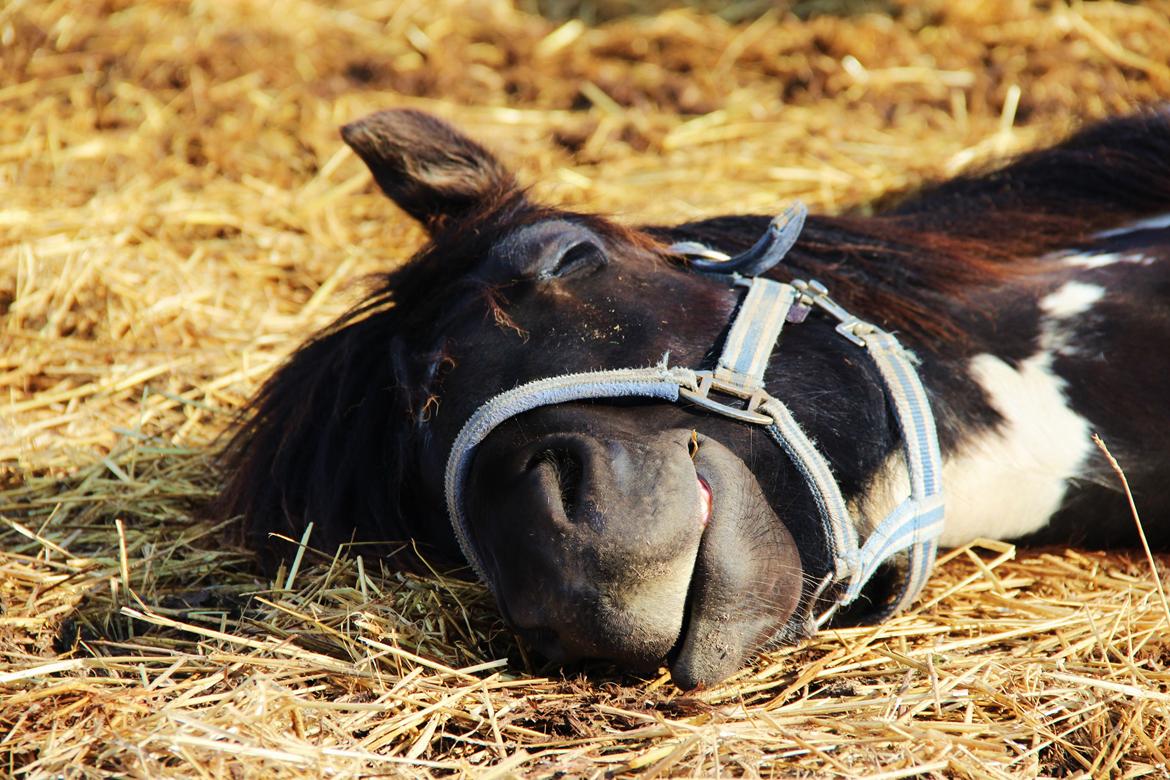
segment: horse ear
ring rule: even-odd
[[[512,176],[487,150],[435,117],[409,108],[377,112],[341,128],[342,138],[364,161],[385,194],[433,234],[445,220],[457,217],[481,204],[515,189],[516,185]]]

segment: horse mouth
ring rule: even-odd
[[[789,620],[800,598],[802,577],[796,544],[767,503],[744,482],[756,480],[747,466],[737,455],[710,438],[695,459],[701,533],[687,590],[677,640],[665,658],[675,684],[685,690],[716,684],[741,668],[750,656]],[[769,528],[773,532],[761,535],[760,528]]]
[[[683,608],[682,620],[676,642],[668,654],[665,660],[675,683],[687,690],[712,681],[694,679],[694,675],[683,669],[683,651],[686,646],[694,646],[701,638],[692,635],[697,627],[698,619],[700,592],[703,587],[707,567],[702,563],[710,556],[711,536],[710,532],[715,506],[715,494],[708,479],[702,474],[703,467],[696,457],[697,511],[698,522],[702,530],[696,550],[695,557]]]
[[[710,487],[706,480],[701,476],[696,474],[699,495],[698,500],[698,505],[699,523],[702,528],[706,528],[710,520],[713,509],[714,498]]]
[[[697,591],[701,587],[700,582],[699,562],[704,552],[704,545],[708,542],[705,528],[696,555],[695,565],[689,582],[684,604],[682,618],[677,639],[665,659],[665,663],[670,671],[672,680],[682,688],[687,689],[697,687],[701,682],[694,684],[682,667],[682,655],[684,647],[696,641],[692,634],[696,623],[695,616],[697,609]]]

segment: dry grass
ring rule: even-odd
[[[0,770],[20,777],[481,775],[910,777],[1169,776],[1170,620],[1145,557],[977,546],[949,554],[917,610],[878,627],[829,633],[804,647],[769,653],[730,682],[687,696],[661,678],[641,682],[599,669],[589,681],[530,666],[478,587],[451,579],[406,579],[353,552],[337,561],[308,554],[296,570],[268,583],[197,509],[216,490],[210,443],[288,350],[355,300],[358,278],[408,257],[422,235],[372,189],[367,174],[337,139],[335,126],[381,106],[416,105],[453,119],[500,151],[545,200],[637,219],[675,220],[730,210],[770,212],[795,195],[819,209],[859,208],[886,193],[1061,134],[1074,123],[1170,96],[1170,3],[1034,6],[1012,0],[971,3],[797,3],[798,16],[752,0],[722,6],[723,19],[684,7],[646,18],[620,17],[630,2],[540,3],[548,19],[499,1],[349,0],[336,7],[321,1],[10,0],[0,8],[0,389]]]

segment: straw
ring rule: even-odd
[[[0,774],[19,777],[456,776],[1162,777],[1170,770],[1170,622],[1157,580],[1170,561],[1161,553],[1021,549],[980,541],[946,554],[916,610],[874,627],[829,631],[803,646],[766,652],[725,684],[681,693],[664,672],[639,680],[602,665],[566,670],[543,666],[514,640],[481,587],[442,573],[422,578],[397,574],[360,546],[325,556],[300,539],[298,564],[275,581],[260,574],[229,523],[207,521],[204,509],[223,481],[211,465],[215,439],[286,354],[360,297],[363,276],[397,266],[421,244],[422,231],[382,198],[336,128],[376,108],[413,105],[451,120],[492,147],[545,202],[614,215],[625,223],[668,222],[735,211],[773,214],[797,196],[819,212],[865,211],[890,194],[1058,137],[1080,122],[1170,98],[1170,3],[1135,4],[740,2],[377,0],[173,3],[16,0],[0,6],[0,607]]]

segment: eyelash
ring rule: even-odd
[[[561,278],[572,273],[576,269],[586,264],[590,259],[597,257],[600,261],[596,263],[597,267],[604,264],[604,255],[601,248],[592,242],[584,241],[574,245],[560,255],[554,267],[540,273],[538,279],[545,280],[555,278]]]

